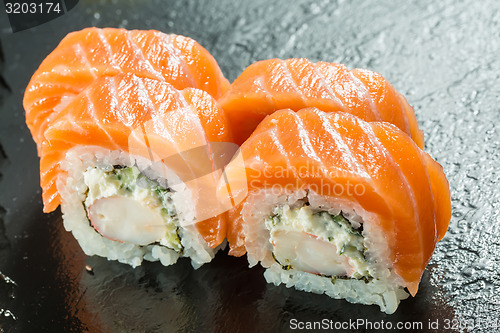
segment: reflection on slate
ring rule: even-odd
[[[1,40],[0,41],[0,108],[2,105],[3,99],[5,98],[5,94],[7,91],[10,92],[10,88],[7,84],[2,74],[3,73],[3,69],[5,65],[5,57],[3,52]],[[6,158],[5,154],[2,149],[0,153],[4,159]]]
[[[15,281],[1,271],[3,267],[0,267],[0,328],[2,328],[4,322],[11,323],[16,319],[10,308],[12,301],[15,297],[15,293],[16,285]],[[0,263],[6,263],[11,257],[11,246],[6,234],[5,221],[6,209],[0,204]],[[10,90],[3,78],[2,73],[4,66],[4,58],[2,50],[2,45],[0,40],[0,111],[5,97]],[[7,157],[0,138],[0,183],[4,176],[2,172],[2,168],[7,162]]]
[[[376,322],[422,322],[424,331],[464,331],[463,323],[482,325],[483,331],[499,331],[484,328],[500,318],[500,230],[500,192],[498,166],[500,161],[499,116],[500,30],[500,3],[494,0],[482,1],[427,0],[402,2],[371,0],[360,2],[302,0],[292,4],[288,1],[184,1],[82,0],[72,10],[52,21],[18,33],[1,30],[0,75],[0,188],[0,294],[0,328],[6,332],[130,331],[147,332],[183,331],[234,332],[259,331],[290,331],[290,320],[343,322],[360,319]],[[354,305],[345,301],[266,284],[260,267],[248,268],[245,258],[231,258],[221,251],[211,264],[192,270],[189,260],[182,259],[174,266],[164,267],[157,263],[147,263],[135,269],[103,258],[85,256],[72,236],[63,229],[60,210],[43,215],[39,184],[36,148],[24,123],[22,96],[29,79],[40,63],[67,33],[89,26],[152,29],[191,36],[212,53],[229,79],[233,81],[247,65],[260,59],[298,57],[345,63],[349,68],[362,67],[382,73],[414,105],[419,123],[425,132],[426,150],[443,165],[451,186],[453,214],[448,234],[439,244],[424,274],[416,297],[404,300],[394,315],[385,315],[375,306]],[[428,324],[437,320],[440,330],[428,330]]]

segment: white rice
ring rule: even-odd
[[[113,151],[94,146],[77,146],[67,152],[65,160],[61,162],[61,169],[67,172],[67,177],[63,172],[57,180],[57,187],[62,199],[61,207],[63,214],[65,229],[73,234],[79,243],[83,251],[89,256],[96,255],[128,264],[134,267],[141,265],[143,260],[158,261],[167,266],[175,263],[179,257],[179,253],[166,247],[154,244],[143,246],[123,242],[113,241],[102,236],[90,225],[83,203],[86,196],[87,186],[84,181],[82,173],[89,168],[98,167],[106,171],[112,171],[114,165],[126,166],[130,167],[136,165],[147,178],[157,181],[162,187],[171,181],[173,192],[172,197],[179,219],[179,234],[183,248],[183,257],[190,257],[194,269],[211,261],[217,251],[223,244],[215,249],[210,248],[196,229],[196,225],[184,221],[193,221],[194,209],[190,191],[178,178],[160,162],[152,163],[147,159],[137,156],[133,156],[118,150]]]
[[[381,310],[389,314],[394,312],[397,308],[400,300],[407,298],[408,294],[404,291],[404,284],[402,279],[392,268],[392,263],[389,259],[389,248],[388,241],[383,232],[378,226],[377,217],[373,214],[367,212],[360,207],[339,197],[330,197],[322,196],[312,191],[300,191],[278,194],[271,190],[262,190],[249,194],[241,212],[244,223],[245,245],[250,266],[254,266],[259,262],[266,268],[265,277],[268,282],[277,285],[282,283],[289,287],[320,294],[324,293],[332,298],[345,299],[350,302],[370,305],[375,304],[379,306]],[[362,225],[364,242],[366,248],[365,255],[370,265],[373,278],[368,283],[363,280],[336,278],[332,283],[332,278],[301,271],[293,268],[286,270],[273,259],[273,246],[270,241],[270,232],[266,227],[264,221],[267,217],[271,216],[275,207],[286,205],[296,207],[303,205],[303,199],[307,199],[312,210],[317,211],[326,211],[333,216],[342,213],[350,222],[354,229]]]
[[[277,285],[284,284],[287,288],[294,287],[297,289],[318,294],[323,293],[335,299],[345,299],[349,302],[354,303],[359,303],[367,305],[378,305],[383,312],[390,314],[395,312],[401,300],[406,299],[409,295],[401,288],[397,286],[391,285],[387,281],[374,279],[367,283],[361,280],[349,279],[337,279],[333,283],[331,278],[291,269],[287,271],[282,269],[279,264],[275,263],[267,268],[264,274],[267,282]]]

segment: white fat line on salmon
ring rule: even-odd
[[[159,80],[160,81],[165,81],[164,77],[163,77],[162,73],[157,70],[150,61],[145,55],[143,51],[139,46],[133,39],[131,36],[132,31],[126,31],[126,39],[129,44],[130,44],[134,51],[134,54],[139,58],[141,58],[143,65],[144,63],[146,68],[147,67],[149,71],[155,75],[155,79]]]
[[[185,56],[175,44],[176,40],[179,36],[174,34],[166,35],[161,33],[160,39],[163,43],[163,45],[167,51],[169,56],[177,62],[171,66],[173,67],[176,64],[180,68],[181,68],[184,73],[188,74],[189,82],[188,86],[192,87],[196,87],[197,85],[194,78],[197,74],[193,74],[189,66],[189,62]],[[186,49],[192,49],[194,45],[185,45],[188,46]],[[180,43],[185,42],[181,37]],[[193,44],[194,40],[190,40],[189,43]]]
[[[303,104],[303,105],[307,105],[304,94],[300,88],[294,77],[290,71],[287,65],[287,61],[280,60],[280,62],[279,62],[283,69],[283,71],[285,78],[288,78],[291,84],[297,93],[301,100]]]
[[[358,89],[357,90],[357,91],[362,93],[363,96],[365,101],[367,101],[373,116],[374,116],[376,121],[383,121],[383,120],[377,107],[375,103],[370,94],[370,92],[368,88],[359,78],[354,75],[353,71],[349,70],[347,71],[351,79],[351,80]],[[362,99],[360,95],[360,100],[364,100]]]
[[[80,59],[85,66],[88,71],[92,76],[94,79],[97,78],[95,66],[94,68],[90,63],[90,62],[86,53],[86,49],[82,47],[81,43],[79,41],[77,44],[73,45],[74,54]]]
[[[149,179],[135,166],[130,167],[126,166],[114,165],[104,169],[97,167],[89,167],[83,174],[83,179],[87,189],[83,203],[84,208],[91,227],[102,236],[114,241],[135,244],[140,246],[153,245],[160,245],[182,254],[184,250],[180,240],[177,213],[172,198],[173,190],[167,187],[163,187],[159,182]]]
[[[328,97],[341,107],[343,112],[348,112],[346,105],[344,104],[336,94],[332,88],[327,82],[324,75],[318,70],[318,63],[312,63],[312,67],[315,74],[318,77],[320,81],[322,86],[327,90],[330,96]]]

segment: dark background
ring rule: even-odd
[[[0,13],[0,270],[0,325],[4,332],[124,331],[147,332],[193,331],[237,332],[290,330],[290,320],[306,321],[326,319],[339,322],[361,318],[376,322],[422,322],[425,329],[429,322],[439,321],[439,331],[465,330],[466,319],[470,331],[494,332],[499,330],[484,328],[500,318],[500,162],[500,3],[494,0],[486,1],[379,1],[237,1],[82,1],[66,14],[46,24],[13,34],[2,6]],[[453,211],[449,232],[439,244],[424,274],[417,297],[403,301],[395,315],[385,315],[375,306],[352,305],[344,301],[266,284],[260,267],[248,269],[245,258],[231,258],[220,252],[213,262],[195,271],[184,258],[171,268],[148,262],[136,269],[98,257],[85,257],[72,236],[63,229],[60,211],[43,215],[41,200],[38,161],[34,144],[25,125],[21,101],[27,83],[39,64],[67,33],[89,26],[152,29],[185,35],[197,40],[213,54],[226,76],[232,81],[251,62],[268,58],[306,57],[311,59],[345,63],[349,68],[362,67],[382,73],[414,106],[419,123],[425,132],[426,150],[443,166],[450,182]],[[85,271],[85,265],[93,266],[93,274]]]

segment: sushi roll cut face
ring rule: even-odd
[[[277,285],[281,284],[301,290],[318,293],[324,293],[333,298],[344,298],[353,303],[374,304],[379,305],[382,311],[393,314],[401,300],[408,297],[403,281],[393,270],[386,238],[375,226],[377,218],[365,212],[359,207],[353,208],[320,195],[312,191],[298,191],[277,196],[270,191],[263,190],[249,195],[242,210],[247,255],[251,266],[259,262],[267,269],[265,273],[266,280]],[[262,212],[253,211],[250,207],[264,207]]]
[[[181,256],[189,257],[196,268],[211,260],[216,253],[216,249],[210,247],[197,229],[197,225],[184,223],[195,215],[193,193],[160,162],[152,163],[146,159],[117,150],[113,151],[98,147],[75,147],[69,151],[61,165],[62,170],[67,172],[66,177],[58,178],[58,190],[62,199],[61,203],[66,231],[71,231],[87,255],[97,255],[135,266],[140,265],[143,260],[160,261],[164,265],[172,265]],[[171,187],[169,183],[178,184]]]
[[[86,193],[86,198],[83,203],[91,224],[102,236],[117,241],[128,242],[140,245],[145,245],[157,242],[179,253],[182,249],[176,224],[178,219],[172,196],[172,190],[150,180],[140,172],[137,166],[127,167],[115,165],[111,170],[107,171],[97,167],[87,169],[83,174],[83,180],[88,189]]]
[[[273,247],[273,256],[276,262],[286,269],[294,269],[321,275],[347,277],[368,281],[373,279],[365,253],[366,249],[363,238],[361,224],[356,229],[341,213],[334,215],[326,211],[314,211],[307,205],[299,205],[295,207],[284,205],[276,207],[273,211],[273,215],[265,219],[265,225],[270,234],[270,241]]]

